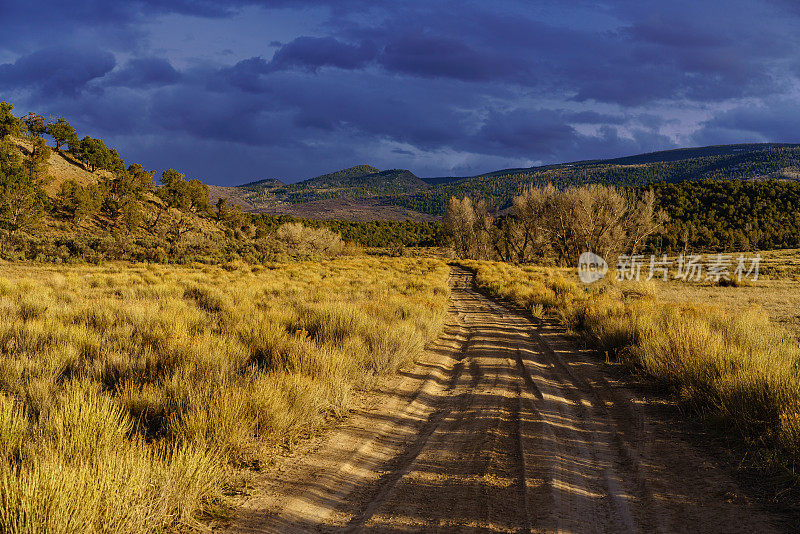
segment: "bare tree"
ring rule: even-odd
[[[475,213],[471,200],[467,197],[460,199],[452,196],[445,211],[444,221],[445,227],[456,255],[465,258],[471,258],[473,255],[474,243]]]
[[[653,190],[647,190],[640,199],[633,202],[627,218],[627,222],[628,246],[631,254],[635,254],[646,239],[661,230],[668,217],[664,210],[656,210],[655,203],[655,194]]]
[[[286,247],[286,251],[293,256],[335,256],[341,253],[344,247],[340,234],[325,228],[316,229],[307,227],[300,223],[285,223],[278,228],[275,235],[277,241]]]
[[[496,220],[484,202],[472,203],[469,198],[451,198],[445,216],[445,224],[455,251],[461,257],[488,259],[493,256],[505,261],[528,262],[550,255],[560,264],[574,263],[583,252],[593,252],[613,262],[621,251],[636,252],[650,236],[659,231],[665,220],[664,212],[656,209],[654,192],[648,191],[639,198],[624,195],[615,188],[597,184],[571,188],[561,191],[549,184],[547,186],[528,189],[513,199],[510,214]]]
[[[553,199],[558,191],[549,183],[545,188],[528,188],[521,194],[513,199],[511,213],[511,217],[503,228],[503,236],[507,250],[506,257],[512,257],[518,262],[528,262],[545,254],[549,245],[550,232],[550,211],[553,205]]]
[[[493,211],[485,200],[480,200],[473,205],[474,218],[473,227],[473,236],[472,257],[476,259],[491,259],[494,251],[492,242],[495,236],[494,225],[494,216]]]

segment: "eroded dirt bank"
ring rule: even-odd
[[[250,498],[237,512],[230,532],[564,532],[780,532],[780,525],[745,498],[733,480],[664,424],[648,420],[646,402],[608,376],[593,357],[576,349],[555,324],[538,325],[473,290],[469,272],[455,270],[452,275],[452,311],[444,334],[417,365],[397,377],[340,426],[286,458],[264,475],[259,497]]]

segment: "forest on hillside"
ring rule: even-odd
[[[427,191],[422,191],[406,196],[384,197],[383,202],[399,205],[419,212],[442,215],[451,196],[466,196],[485,199],[500,209],[510,206],[511,199],[529,187],[545,185],[549,183],[561,188],[597,183],[626,187],[640,187],[659,182],[674,183],[686,181],[720,180],[749,180],[769,177],[774,173],[786,173],[788,178],[800,177],[800,146],[778,146],[770,149],[715,156],[706,156],[676,161],[657,162],[634,165],[626,165],[602,163],[578,165],[563,165],[542,168],[518,169],[506,174],[500,172],[460,179],[439,184]]]

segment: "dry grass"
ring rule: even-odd
[[[793,334],[795,338],[800,339],[800,282],[789,279],[763,279],[738,287],[721,287],[707,283],[694,284],[671,281],[667,283],[659,282],[655,284],[658,300],[675,304],[691,301],[700,302],[717,307],[721,307],[736,313],[748,313],[754,308],[763,310],[773,322],[777,323]]]
[[[687,299],[664,303],[657,283],[619,283],[609,280],[586,286],[577,281],[575,270],[534,267],[518,267],[501,263],[468,261],[463,264],[477,273],[476,283],[488,292],[511,300],[537,313],[549,312],[558,315],[569,328],[583,336],[591,345],[643,370],[656,380],[673,389],[683,401],[705,415],[731,435],[737,436],[753,449],[764,464],[785,469],[790,476],[797,477],[796,466],[800,455],[800,344],[782,327],[774,323],[762,309],[731,310]],[[743,288],[715,288],[727,291]]]
[[[800,340],[800,250],[789,249],[785,250],[763,251],[759,253],[762,257],[760,278],[756,281],[749,281],[737,287],[722,287],[708,282],[690,283],[672,281],[665,283],[660,281],[654,285],[659,300],[677,304],[690,301],[699,302],[724,308],[736,313],[748,313],[754,308],[763,309],[770,319],[784,327]],[[754,253],[745,253],[746,257]]]
[[[178,530],[197,525],[200,518],[221,513],[225,489],[239,480],[243,470],[269,461],[278,445],[293,441],[329,419],[346,413],[352,389],[371,387],[379,375],[392,372],[417,355],[425,343],[438,334],[447,304],[446,265],[434,259],[378,259],[362,257],[315,263],[310,262],[251,268],[239,263],[216,267],[120,266],[60,268],[25,265],[0,265],[0,529],[4,532],[129,532]]]

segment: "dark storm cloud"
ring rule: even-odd
[[[340,41],[332,37],[315,38],[311,37],[299,37],[279,49],[274,55],[270,64],[271,69],[280,70],[297,67],[315,71],[321,67],[328,66],[350,70],[361,68],[376,57],[377,49],[373,43],[366,41],[358,45],[351,45]]]
[[[554,110],[516,110],[503,113],[492,113],[473,140],[471,148],[475,150],[490,150],[495,153],[516,154],[523,153],[535,158],[540,158],[553,156],[566,145],[574,143],[578,134],[574,128],[566,123],[563,115]]]
[[[273,112],[274,106],[257,97],[250,95],[232,95],[224,93],[200,91],[196,88],[180,86],[159,91],[153,101],[149,119],[154,125],[166,131],[188,133],[200,139],[240,143],[251,145],[269,144],[290,138],[286,134],[290,122],[285,117],[281,120],[280,112]]]
[[[221,90],[227,86],[251,93],[269,92],[269,85],[263,76],[279,71],[298,69],[315,73],[322,67],[330,67],[347,70],[354,70],[363,67],[377,55],[375,45],[370,42],[363,42],[357,45],[348,44],[331,37],[317,38],[302,36],[277,49],[270,62],[261,57],[252,57],[238,62],[233,66],[223,68],[209,76],[209,86]]]
[[[207,83],[209,87],[219,91],[225,91],[227,87],[236,89],[250,93],[259,93],[269,91],[262,76],[273,71],[269,63],[261,57],[253,57],[239,62],[232,66],[223,68],[216,72],[208,73]]]
[[[541,109],[537,110],[518,109],[500,113],[493,113],[478,132],[466,141],[465,149],[473,152],[510,157],[524,155],[533,160],[556,161],[566,161],[636,153],[674,147],[674,143],[667,137],[641,128],[633,130],[631,137],[622,137],[616,126],[602,125],[595,134],[583,134],[567,123],[574,122],[574,114],[558,110]]]
[[[137,159],[151,153],[159,165],[173,154],[173,165],[216,182],[236,183],[254,177],[296,178],[351,162],[419,165],[435,174],[449,174],[452,169],[472,169],[623,155],[672,147],[690,142],[711,144],[731,141],[795,140],[800,37],[800,9],[787,0],[715,0],[707,2],[640,0],[544,2],[373,2],[365,0],[231,0],[134,0],[127,2],[77,0],[73,2],[15,2],[3,7],[4,30],[0,37],[0,97],[17,101],[17,109],[63,114],[90,135],[108,135],[134,147]],[[196,147],[203,147],[204,157],[190,157]],[[223,164],[213,159],[238,154]],[[707,117],[698,127],[697,110]]]
[[[47,98],[58,96],[76,97],[85,90],[90,82],[104,76],[115,67],[115,59],[112,54],[97,49],[85,50],[68,47],[51,47],[21,57],[14,62],[0,65],[0,88],[7,90],[26,90]]]
[[[422,35],[405,35],[387,42],[380,50],[372,40],[364,40],[357,44],[350,44],[331,37],[299,37],[277,50],[269,62],[258,56],[242,61],[223,72],[230,82],[238,87],[253,91],[262,87],[260,76],[274,71],[294,69],[301,69],[315,72],[322,67],[331,67],[347,70],[361,69],[374,62],[390,72],[425,77],[450,78],[467,81],[521,81],[527,77],[529,68],[525,62],[495,54],[480,52],[459,41]]]
[[[468,81],[505,80],[528,80],[527,64],[517,58],[476,49],[457,39],[420,34],[406,34],[388,43],[379,59],[381,65],[390,71],[425,77],[445,77]]]
[[[628,119],[621,115],[615,115],[604,113],[599,113],[595,111],[583,111],[579,112],[572,112],[564,115],[564,119],[568,122],[582,124],[624,124]]]
[[[800,123],[800,107],[796,101],[780,100],[766,104],[741,106],[718,114],[703,123],[701,128],[693,134],[694,141],[702,143],[711,142],[715,139],[722,139],[727,142],[765,141],[786,142],[800,142],[798,127]]]
[[[181,92],[179,97],[162,99],[159,105],[162,115],[183,117],[194,127],[208,115],[208,103],[202,99],[211,98],[216,106],[231,109],[230,124],[236,124],[241,116],[246,123],[255,114],[263,112],[282,113],[291,118],[291,124],[281,126],[280,135],[285,139],[304,136],[307,130],[344,131],[371,138],[407,142],[430,150],[454,142],[466,126],[467,117],[464,112],[453,108],[453,103],[467,108],[476,106],[475,96],[468,92],[456,94],[447,82],[432,83],[413,78],[400,85],[392,78],[377,74],[354,79],[345,71],[329,73],[324,82],[320,84],[320,75],[303,70],[299,71],[273,72],[268,62],[258,58],[250,58],[233,67],[210,75],[214,83]],[[242,142],[261,143],[257,130],[234,130]],[[449,105],[442,105],[442,95],[448,95]],[[174,113],[170,106],[177,106],[181,111]]]
[[[176,83],[181,79],[181,75],[166,59],[154,57],[147,57],[133,59],[127,62],[123,68],[109,75],[108,85],[116,85],[134,88],[143,88],[151,86],[155,86],[168,85]]]

